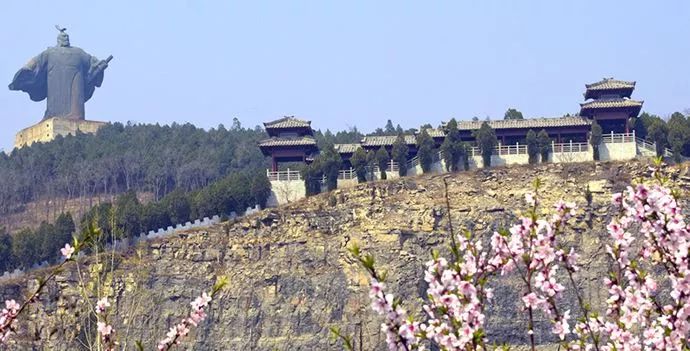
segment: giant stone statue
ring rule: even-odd
[[[47,98],[47,106],[43,119],[58,118],[74,120],[85,120],[85,112],[84,105],[92,96],[96,87],[100,87],[104,78],[104,72],[113,56],[101,61],[79,48],[71,46],[66,29],[56,26],[59,31],[57,46],[49,48],[30,60],[27,64],[16,73],[13,80],[9,85],[9,90],[18,90],[26,92],[33,101],[41,101]]]

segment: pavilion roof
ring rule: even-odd
[[[268,129],[296,128],[311,128],[311,121],[302,120],[297,118],[293,116],[285,116],[285,117],[272,121],[263,123],[265,128]]]
[[[274,137],[260,141],[259,144],[260,147],[273,147],[296,146],[316,146],[316,141],[313,137],[309,136],[305,136],[303,137]]]
[[[426,128],[428,129],[423,129],[433,138],[444,138],[446,135],[445,131],[443,129],[439,128]]]
[[[496,130],[501,129],[529,129],[555,127],[582,126],[591,125],[591,121],[587,118],[579,116],[563,116],[565,117],[549,118],[539,118],[500,120],[492,120],[486,121],[492,129]],[[458,121],[458,130],[478,130],[485,121]]]
[[[629,107],[637,108],[641,108],[643,101],[638,101],[629,99],[619,98],[614,99],[599,99],[586,102],[580,104],[582,109],[582,110],[589,109],[594,109],[617,108],[631,108]]]
[[[586,90],[584,94],[585,100],[590,99],[596,99],[602,95],[607,93],[611,93],[619,95],[623,97],[630,97],[635,87],[636,81],[628,81],[618,80],[611,78],[605,78],[598,82],[590,84],[586,84]]]
[[[611,78],[605,78],[600,81],[586,85],[587,90],[607,90],[628,89],[634,89],[636,82],[634,81],[628,81],[618,80]]]
[[[334,147],[336,151],[342,154],[354,153],[358,148],[361,148],[361,144],[355,143],[352,143],[348,144],[334,144]]]
[[[396,140],[398,136],[396,135],[386,135],[384,136],[367,136],[362,139],[361,145],[366,147],[367,146],[371,147],[378,146],[388,146],[393,145]],[[407,135],[403,135],[404,139],[407,145],[412,145],[416,144],[416,139],[414,135],[405,134]]]

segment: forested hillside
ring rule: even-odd
[[[244,129],[236,118],[230,129],[220,126],[207,131],[189,124],[165,126],[155,125],[141,125],[113,123],[105,126],[95,135],[83,135],[60,137],[52,142],[14,150],[10,155],[0,154],[0,216],[15,211],[21,211],[24,204],[41,199],[68,199],[93,196],[99,194],[116,194],[128,191],[152,193],[155,201],[177,188],[186,191],[198,189],[234,171],[260,168],[264,168],[264,159],[257,146],[257,142],[266,136],[262,128]]]

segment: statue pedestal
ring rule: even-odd
[[[20,148],[25,146],[29,146],[33,143],[38,142],[48,142],[53,140],[59,135],[65,136],[70,134],[75,136],[77,132],[91,134],[95,134],[99,128],[108,123],[106,122],[84,120],[72,120],[54,117],[49,119],[44,120],[34,125],[24,129],[17,133],[15,139],[15,148]]]

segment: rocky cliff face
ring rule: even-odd
[[[211,306],[208,319],[181,345],[188,350],[340,350],[339,344],[330,341],[328,327],[337,326],[363,340],[364,350],[385,350],[384,337],[379,330],[380,320],[369,309],[367,276],[349,257],[345,248],[355,241],[365,250],[374,254],[380,266],[389,271],[389,287],[413,306],[419,306],[425,287],[421,274],[433,248],[446,251],[448,221],[444,195],[443,176],[448,178],[452,220],[455,227],[469,229],[487,238],[496,228],[511,225],[523,207],[522,195],[531,189],[534,178],[539,177],[544,185],[541,191],[542,202],[549,205],[561,198],[577,202],[581,209],[569,234],[570,241],[583,252],[585,267],[579,277],[586,296],[595,306],[605,300],[605,292],[601,290],[601,280],[607,264],[601,243],[609,217],[609,199],[612,192],[620,189],[632,179],[646,174],[648,168],[640,163],[587,163],[575,165],[551,165],[493,169],[447,175],[423,176],[360,185],[311,198],[280,208],[266,210],[233,223],[226,223],[159,241],[145,243],[136,250],[98,262],[92,257],[85,259],[78,268],[72,263],[41,298],[43,303],[22,318],[12,349],[78,350],[86,348],[92,337],[94,323],[84,303],[83,290],[91,294],[98,288],[115,299],[119,315],[113,322],[121,344],[132,350],[133,340],[142,339],[151,350],[170,326],[188,313],[190,301],[201,292],[209,289],[217,275],[228,275],[231,284]],[[510,278],[496,286],[495,300],[488,308],[490,341],[524,344],[526,323],[519,310],[520,283]],[[15,297],[37,282],[29,280],[2,284],[0,297]],[[584,190],[588,183],[594,194],[593,206],[586,208]],[[564,296],[565,301],[576,311],[572,296]],[[539,335],[540,342],[549,343],[549,335]],[[111,258],[115,268],[110,271]]]

